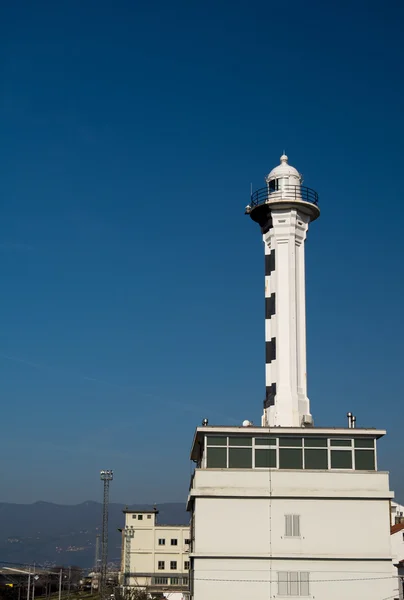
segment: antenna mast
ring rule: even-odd
[[[113,479],[113,470],[102,470],[100,473],[100,479],[104,483],[103,506],[102,538],[101,551],[101,566],[100,589],[101,597],[105,596],[106,581],[107,575],[108,545],[108,523],[109,501],[109,487],[110,483]]]

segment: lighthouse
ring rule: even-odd
[[[377,469],[377,447],[386,430],[357,426],[350,412],[348,426],[314,426],[307,394],[306,371],[305,276],[304,247],[309,225],[320,216],[317,192],[303,185],[302,175],[289,164],[287,156],[282,155],[279,164],[265,177],[265,186],[252,194],[246,212],[260,227],[264,244],[265,268],[265,352],[266,392],[261,426],[245,420],[239,425],[216,425],[205,418],[195,431],[190,457],[195,465],[190,484],[187,507],[191,515],[190,551],[190,600],[234,600],[300,597],[327,600],[378,600],[396,597],[397,581],[392,575],[390,532],[390,502],[394,495],[390,490],[388,473]]]
[[[263,409],[262,426],[301,427],[313,426],[313,421],[307,391],[306,351],[305,268],[304,247],[309,224],[319,217],[318,196],[314,190],[304,186],[302,175],[288,163],[288,158],[284,153],[280,158],[280,164],[271,170],[265,179],[266,186],[252,193],[250,203],[246,208],[246,212],[260,227],[264,243],[265,261],[265,375],[266,391]]]

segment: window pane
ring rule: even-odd
[[[328,469],[328,453],[327,449],[305,449],[305,469]]]
[[[227,444],[227,437],[217,436],[208,436],[207,439],[207,445],[213,446],[211,445],[220,446],[226,446]]]
[[[293,536],[296,537],[300,537],[300,515],[293,515]]]
[[[255,449],[255,468],[276,468],[276,450],[272,449]]]
[[[374,439],[354,439],[354,444],[355,448],[374,448]]]
[[[355,470],[375,470],[375,455],[373,450],[355,450]]]
[[[304,441],[305,447],[327,447],[327,439],[325,438],[314,438],[308,437],[310,438],[304,438]]]
[[[252,448],[229,448],[229,468],[252,468]]]
[[[331,446],[351,446],[352,444],[352,440],[348,439],[332,439],[330,440]]]
[[[227,464],[227,448],[207,448],[207,468],[226,468]]]
[[[299,594],[299,573],[297,572],[291,572],[289,573],[290,579],[289,594],[293,596],[298,596]]]
[[[288,447],[292,446],[301,447],[302,445],[302,438],[279,438],[279,445],[282,446],[288,446]]]
[[[278,595],[283,596],[287,596],[288,594],[288,573],[286,572],[278,572]]]
[[[285,537],[292,537],[293,533],[293,515],[285,515]]]
[[[300,596],[309,596],[309,573],[307,572],[300,572]]]
[[[252,437],[240,436],[236,436],[238,437],[230,437],[229,440],[229,445],[232,446],[252,446]]]
[[[173,585],[178,585],[179,583],[179,578],[175,577],[171,577],[170,579],[170,583]]]
[[[281,448],[279,451],[279,469],[302,469],[302,449],[297,449]]]
[[[345,451],[331,450],[331,468],[346,469],[352,469],[352,455],[351,451]]]
[[[276,445],[276,438],[256,438],[255,441],[255,445]]]

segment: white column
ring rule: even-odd
[[[272,228],[263,236],[266,250],[274,253],[274,269],[266,282],[266,299],[269,292],[276,294],[275,313],[268,321],[266,317],[266,344],[271,341],[271,347],[276,349],[266,362],[266,386],[275,386],[276,394],[272,402],[264,404],[263,424],[271,426],[289,426],[298,427],[302,425],[303,415],[309,414],[309,403],[306,392],[306,359],[304,261],[304,241],[307,229],[308,219],[299,214],[296,208],[277,209],[272,211]]]

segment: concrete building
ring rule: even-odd
[[[125,526],[122,533],[121,585],[125,588],[139,588],[146,589],[150,592],[177,593],[178,599],[189,588],[189,561],[190,527],[183,525],[158,525],[157,520],[158,511],[137,511],[125,510]]]
[[[391,502],[391,525],[394,525],[400,523],[404,523],[404,506],[399,504],[395,502]]]
[[[190,591],[192,600],[234,600],[303,597],[321,600],[381,600],[394,598],[397,582],[392,573],[390,534],[390,503],[394,493],[390,492],[388,473],[377,470],[377,442],[385,434],[384,430],[355,428],[355,418],[350,414],[348,428],[314,428],[307,391],[306,361],[304,243],[309,226],[319,215],[317,192],[303,186],[301,176],[284,154],[279,165],[265,178],[266,186],[253,194],[245,212],[260,226],[263,237],[265,257],[265,365],[266,388],[261,427],[255,427],[247,420],[242,427],[213,427],[205,420],[195,433],[190,457],[196,464],[189,491],[188,508],[191,513]]]
[[[399,594],[397,596],[401,600],[404,598],[404,564],[404,522],[400,522],[391,526],[391,543],[392,549],[393,571],[393,576],[397,577]]]

